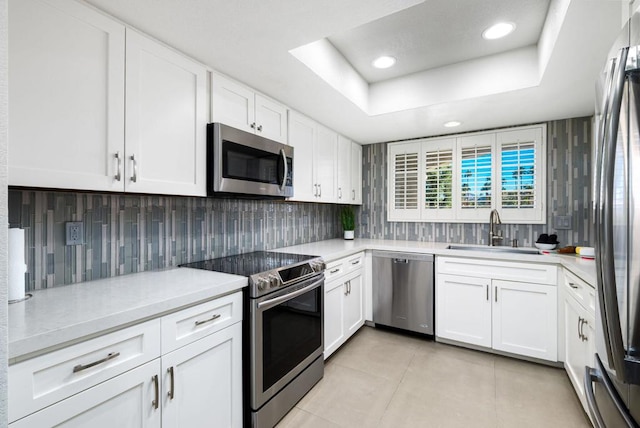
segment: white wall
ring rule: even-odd
[[[7,291],[8,287],[7,272],[7,258],[8,212],[7,203],[8,195],[7,164],[8,106],[7,102],[8,94],[8,80],[7,63],[8,57],[7,42],[8,38],[7,31],[8,22],[7,13],[7,0],[0,0],[0,427],[7,427],[7,305]]]

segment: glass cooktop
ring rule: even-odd
[[[245,276],[247,277],[280,268],[290,266],[317,258],[317,256],[294,254],[265,251],[256,251],[256,252],[240,254],[184,264],[179,266],[214,271]]]

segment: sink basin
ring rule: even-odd
[[[518,248],[499,246],[490,246],[486,245],[482,246],[455,245],[450,245],[446,248],[454,250],[460,250],[481,252],[498,253],[526,254],[529,255],[538,255],[540,254],[539,250],[531,248]]]

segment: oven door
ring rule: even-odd
[[[293,148],[289,146],[240,130],[218,123],[208,124],[207,132],[208,146],[208,182],[210,193],[246,194],[273,197],[293,197]]]
[[[257,410],[313,362],[317,358],[323,354],[323,294],[324,274],[321,273],[298,284],[292,285],[281,291],[256,299],[250,301],[251,330],[251,408]]]

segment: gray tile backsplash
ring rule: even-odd
[[[27,291],[101,278],[174,266],[186,262],[258,250],[264,250],[340,237],[342,233],[339,218],[340,206],[331,204],[119,194],[107,194],[16,189],[9,189],[9,221],[11,226],[25,228],[27,259]],[[590,117],[548,122],[548,178],[547,182],[548,223],[557,215],[572,215],[573,228],[569,230],[556,232],[562,245],[585,244],[591,241],[589,222],[590,172],[592,130]],[[356,210],[360,221],[356,229],[357,237],[483,244],[487,242],[488,224],[386,222],[386,143],[363,146],[363,205]],[[531,246],[540,233],[555,232],[551,225],[503,225],[506,239],[517,238],[521,246]],[[66,221],[82,221],[84,225],[84,245],[64,246]]]
[[[264,250],[339,237],[342,233],[338,220],[339,207],[335,205],[272,201],[136,195],[63,192],[11,189],[9,205],[11,227],[25,227],[27,259],[27,291],[83,281],[163,268],[187,262],[257,250]],[[82,221],[84,225],[84,245],[65,246],[65,225],[66,221]]]
[[[592,117],[570,119],[547,122],[547,225],[525,225],[502,225],[503,233],[508,241],[515,238],[521,246],[532,246],[540,233],[556,233],[561,245],[586,245],[593,241],[590,228],[591,165]],[[356,231],[357,237],[425,241],[450,242],[474,244],[486,244],[488,237],[488,222],[483,224],[453,223],[388,222],[386,206],[387,184],[387,143],[363,146],[363,204],[359,211],[359,226]],[[556,215],[572,216],[572,230],[554,230],[553,220]]]

